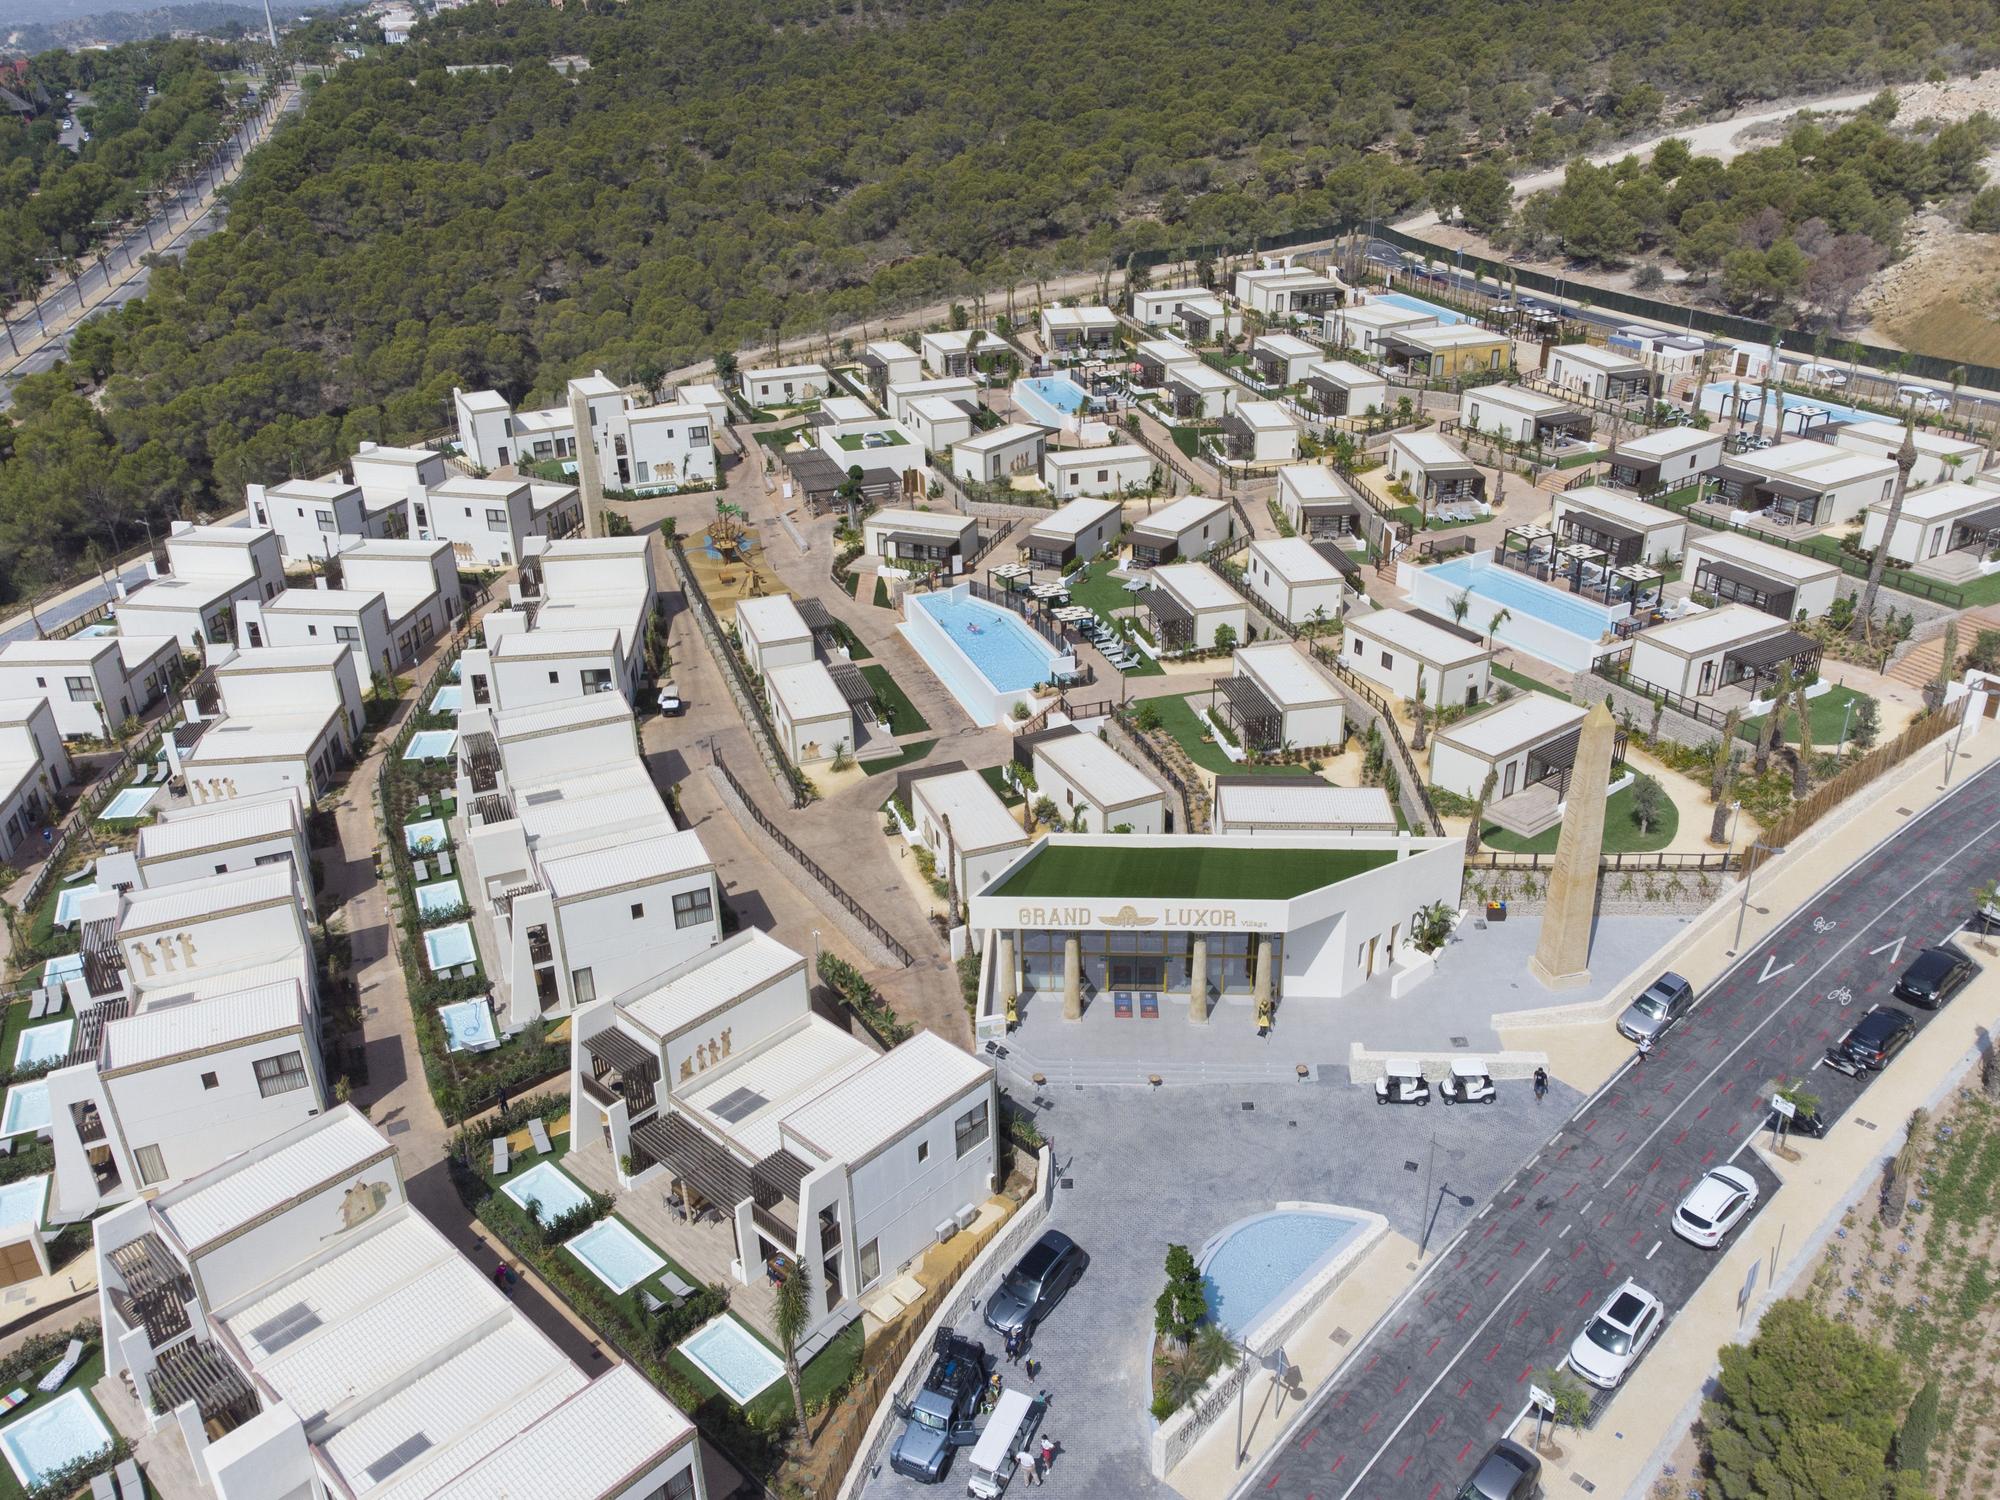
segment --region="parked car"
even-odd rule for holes
[[[1408,1060],[1392,1060],[1386,1065],[1384,1077],[1375,1081],[1374,1090],[1377,1104],[1411,1103],[1427,1107],[1431,1096],[1431,1085],[1424,1077],[1418,1063]]]
[[[1657,1335],[1665,1320],[1665,1308],[1658,1298],[1630,1279],[1613,1291],[1572,1342],[1567,1362],[1584,1380],[1603,1389],[1615,1389]]]
[[[976,1442],[979,1434],[975,1421],[990,1370],[990,1360],[984,1346],[945,1327],[934,1338],[934,1360],[916,1399],[908,1404],[897,1402],[894,1411],[907,1424],[890,1449],[891,1470],[923,1483],[939,1483],[946,1475],[956,1448]]]
[[[1893,993],[1896,998],[1928,1010],[1938,1010],[1966,985],[1978,970],[1970,957],[1947,945],[1925,948],[1908,965],[1894,987]]]
[[[1695,992],[1689,981],[1675,973],[1663,972],[1642,994],[1629,1004],[1616,1023],[1620,1033],[1634,1042],[1656,1040],[1687,1014],[1695,1000]]]
[[[1889,1006],[1874,1006],[1826,1052],[1824,1060],[1828,1066],[1851,1077],[1882,1069],[1914,1037],[1916,1022],[1908,1013]]]
[[[1711,1168],[1687,1193],[1676,1208],[1672,1223],[1673,1231],[1682,1238],[1704,1248],[1715,1248],[1758,1202],[1760,1194],[1756,1181],[1749,1173],[1732,1165],[1719,1165]]]
[[[1898,401],[1913,407],[1939,413],[1951,411],[1951,397],[1925,386],[1914,384],[1905,384],[1898,387]]]
[[[1087,1256],[1068,1236],[1053,1230],[1045,1232],[1016,1264],[986,1301],[983,1318],[987,1326],[1004,1335],[1017,1332],[1028,1335],[1045,1318],[1079,1277],[1087,1264]]]
[[[1454,1500],[1533,1500],[1540,1492],[1541,1460],[1530,1450],[1508,1439],[1501,1439],[1489,1450],[1457,1494]]]

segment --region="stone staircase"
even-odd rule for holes
[[[1916,645],[1889,666],[1886,674],[1890,679],[1921,688],[1937,679],[1943,656],[1943,640],[1941,635]],[[1979,631],[2000,629],[2000,606],[1987,606],[1964,611],[1959,620],[1958,645],[1961,652],[1969,648]]]

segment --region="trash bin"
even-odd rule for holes
[[[1489,922],[1501,922],[1507,919],[1507,903],[1503,900],[1486,902],[1486,917]]]

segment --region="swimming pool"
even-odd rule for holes
[[[71,926],[79,920],[81,904],[86,897],[96,894],[99,889],[93,882],[65,887],[59,894],[53,919],[56,926]]]
[[[457,732],[450,730],[425,730],[412,735],[402,758],[412,760],[444,758],[453,754],[457,740]]]
[[[111,1433],[81,1388],[63,1393],[0,1430],[0,1447],[20,1485],[30,1489],[42,1484],[48,1475],[111,1447]]]
[[[48,1087],[45,1082],[35,1081],[15,1085],[8,1090],[3,1111],[0,1115],[0,1137],[8,1137],[31,1132],[38,1132],[49,1127],[52,1119]]]
[[[1089,398],[1087,392],[1070,380],[1061,376],[1023,378],[1014,382],[1010,390],[1016,403],[1036,423],[1062,429],[1087,409]]]
[[[697,1330],[678,1346],[679,1351],[740,1407],[781,1378],[785,1370],[781,1359],[732,1315],[725,1313]]]
[[[1451,620],[1452,603],[1464,593],[1473,596],[1466,626],[1571,671],[1588,670],[1607,631],[1630,611],[1626,607],[1601,605],[1498,565],[1485,555],[1473,555],[1423,568],[1405,567],[1401,575],[1415,607]],[[1508,613],[1495,630],[1490,621],[1503,608]]]
[[[1782,407],[1774,400],[1773,417],[1782,409],[1786,431],[1796,435],[1801,431],[1802,423],[1798,414],[1802,408],[1816,408],[1826,413],[1824,423],[1854,423],[1883,419],[1875,414],[1817,396],[1805,396],[1792,392],[1783,392]],[[1721,415],[1730,407],[1732,389],[1741,394],[1743,421],[1755,424],[1762,401],[1762,388],[1758,384],[1747,382],[1713,381],[1703,388],[1700,404],[1703,410]]]
[[[1017,702],[1026,702],[1034,685],[1075,670],[1074,654],[1060,653],[1013,613],[972,598],[969,586],[961,584],[947,591],[907,595],[903,634],[976,723],[987,726],[1002,722]]]
[[[157,791],[158,787],[145,787],[134,785],[122,789],[111,798],[97,816],[98,821],[135,818],[145,810]]]
[[[438,1007],[438,1017],[447,1037],[447,1050],[451,1052],[484,1050],[499,1045],[489,1001],[482,997]]]
[[[546,1224],[587,1205],[591,1201],[586,1191],[550,1162],[544,1161],[502,1185],[502,1192],[519,1206]]]
[[[21,1225],[42,1226],[44,1215],[49,1174],[42,1174],[0,1186],[0,1229],[12,1229]]]
[[[42,972],[42,984],[47,987],[61,987],[68,979],[81,976],[83,967],[81,952],[73,954],[61,955],[47,961]]]
[[[404,825],[406,848],[413,853],[432,852],[445,846],[448,840],[447,826],[443,819],[431,819]]]
[[[422,935],[429,965],[434,972],[476,962],[476,950],[470,922],[460,922],[427,931]]]
[[[666,1261],[649,1247],[620,1219],[609,1216],[566,1243],[565,1247],[615,1293],[621,1295],[664,1268]]]
[[[1442,325],[1455,324],[1468,321],[1467,316],[1427,301],[1401,293],[1388,292],[1375,294],[1372,300],[1434,317]]]
[[[59,1063],[69,1050],[74,1024],[72,1020],[62,1020],[50,1024],[26,1028],[19,1034],[14,1064],[15,1069]]]
[[[1357,1218],[1317,1208],[1283,1208],[1247,1218],[1226,1228],[1204,1245],[1196,1261],[1202,1273],[1204,1293],[1210,1317],[1244,1341],[1268,1315],[1282,1310],[1318,1273],[1322,1272],[1363,1225]]]
[[[449,911],[464,907],[465,903],[461,883],[454,878],[415,887],[415,895],[421,916],[427,917],[438,911]]]
[[[433,712],[458,712],[462,703],[463,688],[455,683],[440,688],[433,697],[430,707]]]

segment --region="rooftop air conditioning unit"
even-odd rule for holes
[[[934,1228],[934,1242],[940,1244],[947,1242],[958,1232],[959,1226],[955,1220],[947,1219]]]
[[[977,1205],[967,1204],[958,1209],[954,1216],[954,1221],[960,1230],[969,1229],[978,1217],[979,1209]]]

